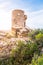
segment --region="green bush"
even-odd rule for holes
[[[39,58],[36,54],[35,56],[32,60],[32,63],[29,65],[43,65],[43,56],[39,56]]]
[[[34,54],[34,53],[38,53],[36,54],[40,53],[38,51],[38,47],[36,43],[34,43],[28,42],[28,43],[23,41],[19,41],[21,40],[17,41],[18,45],[17,43],[16,49],[12,48],[10,57],[8,57],[5,61],[5,59],[1,61],[0,60],[0,65],[28,65],[31,61]]]

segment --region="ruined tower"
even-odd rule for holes
[[[20,10],[13,10],[12,13],[12,28],[20,28],[25,27],[27,17],[28,16],[24,15],[24,11]]]
[[[25,26],[27,17],[24,12],[23,10],[13,10],[12,13],[12,31],[13,31],[15,36],[17,37],[19,34],[20,36],[23,31],[27,32],[27,31],[26,27],[25,29],[26,25]],[[22,31],[22,32],[21,33],[21,31]]]

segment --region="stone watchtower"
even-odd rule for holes
[[[12,32],[13,30],[15,34],[17,37],[17,33],[21,31],[21,29],[25,28],[27,26],[25,25],[26,23],[27,16],[25,15],[23,10],[13,10],[12,13]]]
[[[27,17],[28,16],[24,15],[24,11],[20,10],[13,10],[12,13],[12,28],[20,28],[25,27],[25,25]]]

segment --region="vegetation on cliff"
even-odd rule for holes
[[[11,48],[9,52],[10,52],[10,55],[7,57],[2,58],[4,59],[0,58],[0,65],[43,65],[43,29],[40,30],[41,29],[35,30],[34,30],[29,33],[28,32],[28,37],[31,39],[27,41],[19,40],[18,40],[15,42],[16,41],[10,42],[7,41],[9,47],[9,43],[15,43],[16,49],[13,44],[13,47],[11,44]]]

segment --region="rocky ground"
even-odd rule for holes
[[[16,48],[16,47],[18,43],[15,41],[22,40],[26,42],[28,39],[28,38],[23,37],[25,38],[15,38],[14,35],[10,34],[12,33],[8,34],[10,33],[0,32],[0,58],[8,57],[11,53],[11,50]]]

